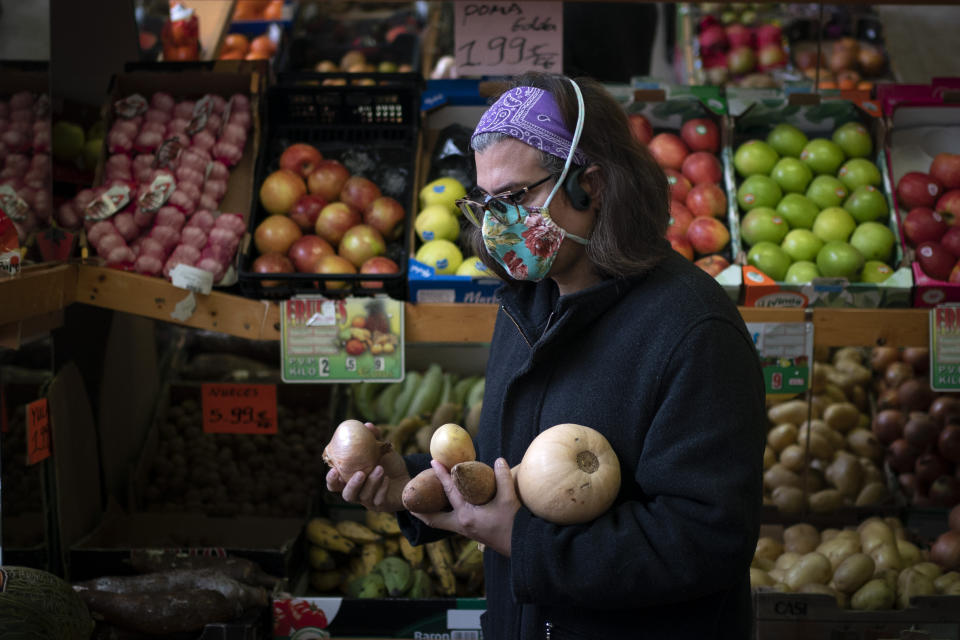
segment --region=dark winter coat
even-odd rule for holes
[[[751,627],[749,568],[758,535],[762,490],[762,458],[765,428],[764,390],[757,354],[736,307],[711,277],[678,255],[668,257],[644,277],[612,280],[561,298],[552,280],[501,287],[499,309],[487,367],[484,402],[478,437],[478,458],[492,465],[499,455],[516,466],[533,438],[548,427],[569,421],[602,431],[620,459],[622,484],[616,503],[608,512],[586,525],[556,526],[521,508],[514,521],[510,559],[487,549],[484,558],[487,610],[482,619],[485,640],[573,639],[596,640],[748,638]],[[443,536],[407,514],[400,514],[405,533],[415,544]],[[410,459],[411,472],[426,468],[426,458]]]

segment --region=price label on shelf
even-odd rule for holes
[[[202,387],[203,432],[210,433],[253,434],[276,434],[278,430],[277,413],[276,385],[266,384],[204,383]]]
[[[349,298],[333,300],[318,296],[303,296],[284,301],[281,306],[281,342],[282,380],[292,383],[317,383],[358,382],[366,380],[385,381],[398,381],[404,378],[403,303],[386,297]]]
[[[561,72],[563,68],[563,2],[538,1],[534,2],[474,2],[457,0],[454,4],[455,57],[458,75],[462,77],[489,75],[513,75],[528,71],[544,71]]]
[[[746,324],[747,328],[752,337],[760,359],[767,393],[773,395],[793,395],[805,392],[809,386],[814,343],[812,322],[791,322],[785,323],[760,322]]]
[[[30,403],[26,406],[27,452],[27,465],[33,465],[51,456],[51,437],[48,404],[46,397]]]
[[[930,388],[938,392],[953,392],[960,391],[960,304],[944,304],[931,308],[929,316],[930,325],[929,336],[930,371]]]

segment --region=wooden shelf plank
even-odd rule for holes
[[[927,346],[929,342],[929,309],[836,309],[819,308],[814,311],[814,340],[816,344],[826,346]]]
[[[6,325],[30,318],[61,310],[74,300],[77,281],[77,271],[75,266],[61,263],[38,265],[24,268],[16,278],[0,279],[0,325]]]

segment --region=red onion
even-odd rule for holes
[[[171,94],[164,92],[156,92],[151,97],[150,108],[166,112],[172,112],[175,105],[175,100]]]
[[[141,254],[134,263],[134,270],[142,274],[156,276],[160,274],[163,268],[163,261],[159,258],[153,255],[146,255],[142,253]]]
[[[188,226],[195,226],[206,232],[213,228],[215,224],[215,219],[210,210],[199,209],[191,217]]]

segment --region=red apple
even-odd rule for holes
[[[305,179],[309,176],[323,158],[321,152],[311,145],[303,143],[295,143],[286,148],[281,155],[279,161],[280,168],[290,171],[299,175]]]
[[[652,138],[648,147],[658,164],[664,168],[681,169],[682,164],[689,152],[685,143],[676,135],[669,133],[660,133]]]
[[[344,184],[350,176],[349,170],[343,165],[334,159],[325,159],[319,162],[317,166],[307,179],[308,190],[323,197],[329,201],[337,200]]]
[[[362,213],[363,222],[377,229],[386,239],[393,239],[399,236],[402,230],[402,224],[406,216],[404,208],[397,200],[388,196],[381,196],[372,202],[368,208]]]
[[[719,252],[729,243],[730,235],[726,227],[718,219],[711,217],[697,217],[690,224],[687,231],[687,238],[697,253],[702,254],[709,254]]]
[[[699,151],[707,151],[713,153],[719,152],[719,133],[718,128],[714,121],[708,118],[695,118],[685,122],[681,128],[681,138],[690,150],[694,152]]]
[[[918,207],[910,210],[903,222],[904,233],[911,244],[915,247],[925,242],[940,240],[949,226],[940,214],[927,207]]]
[[[761,48],[765,45],[776,43],[778,45],[782,43],[782,30],[778,25],[767,23],[757,28],[755,32],[756,43],[758,48]]]
[[[714,277],[718,276],[723,271],[730,266],[730,262],[727,259],[720,255],[715,254],[699,258],[695,263],[698,266],[710,275]]]
[[[259,196],[261,204],[271,214],[285,214],[289,212],[300,197],[306,193],[306,186],[303,180],[298,174],[284,169],[280,169],[268,175],[260,187]]]
[[[298,199],[290,211],[289,216],[304,232],[310,232],[314,231],[316,222],[320,212],[328,203],[322,196],[315,194],[305,194]]]
[[[685,202],[686,206],[695,217],[710,217],[723,218],[726,212],[727,202],[725,193],[718,185],[711,183],[705,183],[694,186],[689,193]]]
[[[786,55],[782,47],[779,43],[773,43],[762,46],[759,50],[757,58],[759,67],[764,70],[783,66],[786,62]]]
[[[900,208],[908,210],[918,207],[933,207],[943,190],[942,185],[929,175],[921,172],[910,172],[903,175],[897,184],[896,193]]]
[[[292,273],[296,270],[293,264],[285,254],[275,252],[261,254],[252,264],[252,271],[256,273]],[[262,286],[277,286],[281,281],[273,281],[265,280],[260,282]]]
[[[756,63],[756,56],[753,49],[749,47],[742,46],[731,50],[728,54],[728,67],[731,73],[738,75],[746,74],[754,70]]]
[[[319,258],[325,255],[332,255],[336,253],[332,246],[326,240],[316,235],[311,234],[303,236],[293,243],[288,251],[288,257],[298,272],[313,272],[315,265]]]
[[[350,261],[354,266],[359,268],[365,261],[372,257],[383,254],[386,248],[383,236],[376,229],[369,225],[361,224],[350,228],[344,235],[338,247],[338,255]]]
[[[947,189],[956,189],[960,188],[960,154],[950,153],[943,152],[936,155],[931,163],[929,171],[930,175]]]
[[[935,207],[938,212],[951,214],[954,220],[960,222],[960,189],[951,189],[942,195],[938,200]]]
[[[682,164],[681,170],[684,175],[695,185],[706,183],[718,183],[721,181],[723,172],[721,164],[715,155],[706,151],[696,151],[685,158]]]
[[[355,266],[348,260],[338,255],[323,255],[316,263],[313,272],[321,274],[355,274],[357,271]],[[341,289],[349,286],[349,281],[325,281],[324,286],[328,289]]]
[[[723,27],[718,24],[714,24],[703,27],[698,36],[701,53],[707,54],[724,51],[728,45],[727,35]]]
[[[948,251],[956,257],[960,259],[960,226],[950,226],[939,240],[940,244]]]
[[[360,212],[343,202],[332,202],[321,210],[316,221],[314,230],[316,234],[335,246],[339,245],[347,230],[362,223],[362,218]]]
[[[672,236],[668,234],[668,239],[673,249],[692,262],[694,259],[694,251],[692,246],[688,240],[684,237],[674,235]]]
[[[664,172],[667,176],[668,182],[670,186],[671,198],[678,201],[683,202],[692,187],[691,181],[679,171],[672,169],[665,169]]]
[[[628,122],[631,133],[636,140],[642,144],[647,145],[653,137],[653,128],[649,121],[644,115],[637,113],[632,113],[628,115]]]
[[[938,280],[947,281],[953,268],[957,262],[957,259],[937,242],[925,242],[918,246],[916,252],[917,259],[923,272],[929,277]]]
[[[282,215],[272,215],[260,222],[254,231],[254,240],[256,248],[261,254],[274,252],[286,254],[292,244],[301,237],[302,233],[299,227],[289,217]]]
[[[355,175],[347,179],[341,190],[339,200],[355,208],[360,211],[364,211],[378,198],[382,195],[379,187],[369,179]]]
[[[730,49],[734,49],[740,47],[753,47],[754,34],[749,27],[739,23],[734,23],[729,25],[725,28],[725,32],[728,44]]]
[[[359,272],[363,274],[372,274],[376,273],[389,274],[394,274],[399,272],[399,267],[396,262],[384,256],[375,256],[365,261],[361,266]],[[363,281],[361,285],[364,288],[376,288],[378,289],[383,287],[383,281]]]
[[[666,234],[667,238],[678,237],[685,237],[688,228],[694,217],[684,204],[676,200],[672,200],[670,207],[670,218]]]

